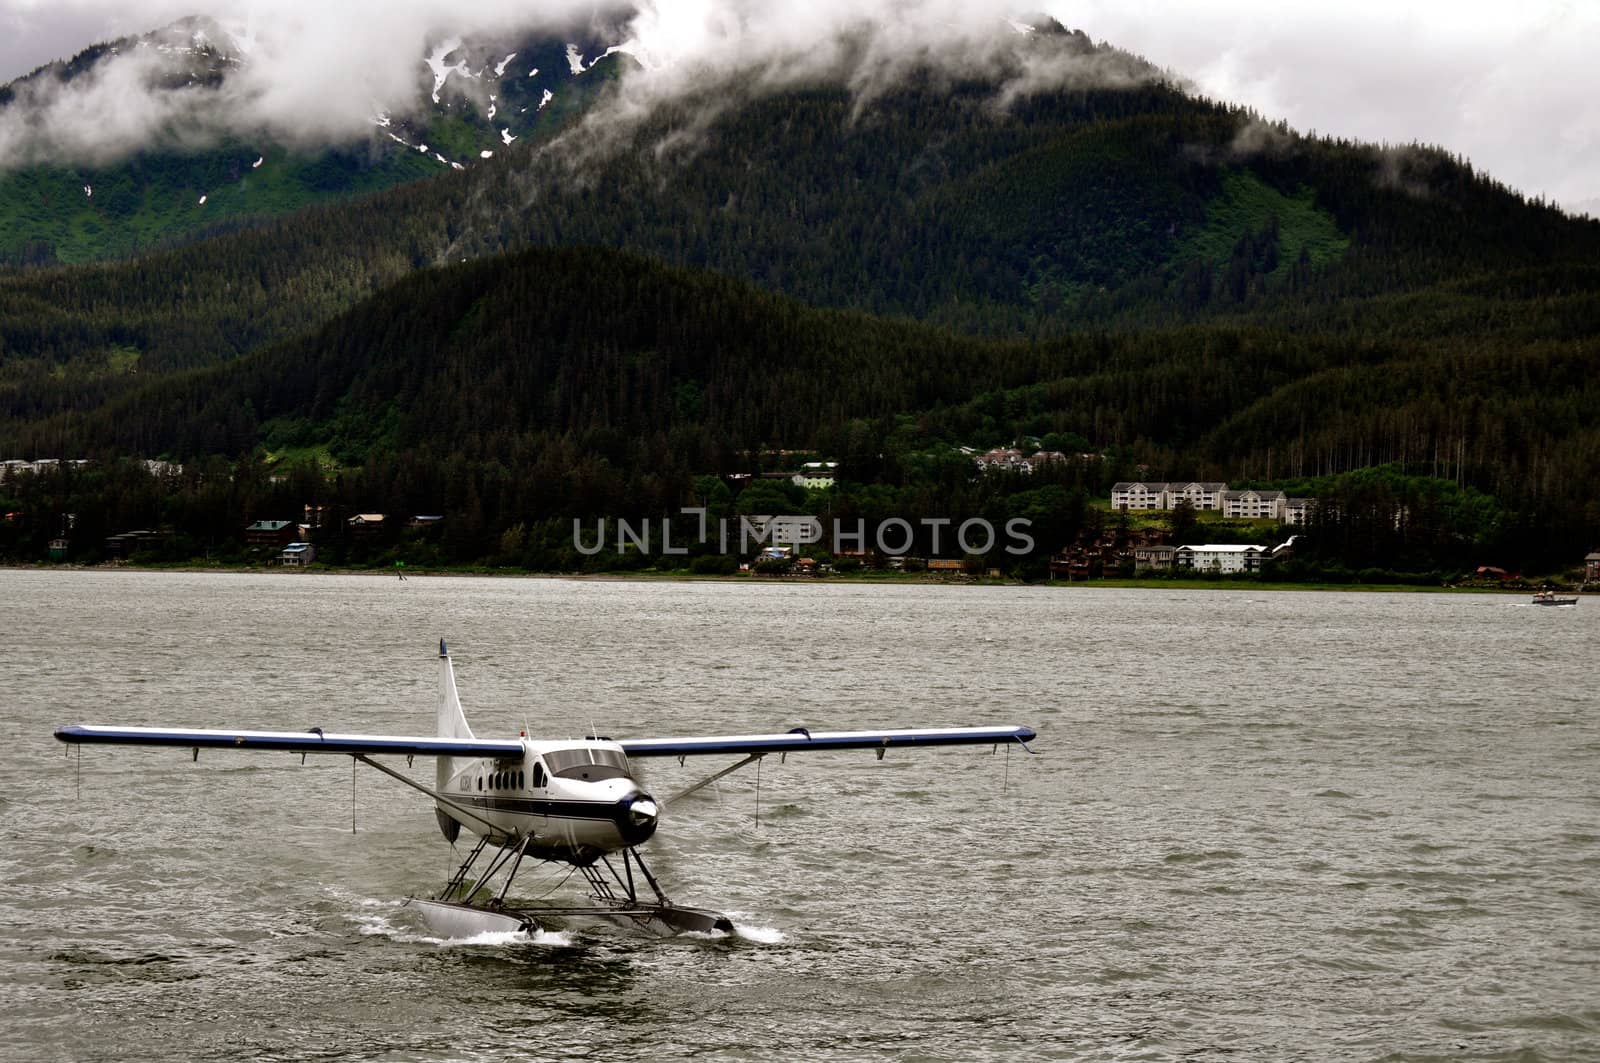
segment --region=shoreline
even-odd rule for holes
[[[82,565],[42,564],[0,564],[0,572],[114,572],[301,576],[361,576],[407,582],[413,579],[453,578],[536,579],[587,582],[754,583],[774,584],[899,585],[963,587],[1001,586],[1058,589],[1111,589],[1224,590],[1384,593],[1486,594],[1522,596],[1533,593],[1536,587],[1450,586],[1310,582],[1306,583],[1216,579],[1154,579],[1120,578],[1072,581],[1046,580],[1033,583],[1004,578],[946,576],[927,573],[864,573],[817,576],[737,574],[717,575],[654,571],[587,573],[555,573],[489,569],[441,569],[408,571],[402,581],[393,570],[366,568],[284,568],[279,566],[201,565]],[[1558,593],[1585,596],[1583,589],[1565,589]]]

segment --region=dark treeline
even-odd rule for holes
[[[814,309],[716,274],[677,269],[599,249],[553,249],[417,273],[314,332],[223,366],[160,377],[93,414],[45,421],[18,436],[25,452],[67,436],[108,468],[122,455],[153,455],[185,463],[187,496],[219,492],[217,456],[281,455],[286,487],[250,489],[266,472],[259,456],[230,481],[235,508],[204,532],[204,542],[226,541],[250,519],[297,519],[303,505],[334,504],[352,511],[446,514],[449,560],[459,563],[506,555],[557,565],[573,519],[658,518],[704,498],[707,479],[794,469],[802,452],[839,461],[844,487],[822,499],[791,499],[846,518],[982,517],[1000,523],[1033,506],[1055,532],[1039,549],[1070,543],[1115,479],[1217,479],[1264,482],[1394,464],[1403,474],[1488,491],[1505,511],[1496,521],[1409,540],[1439,562],[1469,546],[1530,567],[1556,568],[1584,551],[1596,517],[1582,468],[1595,457],[1597,385],[1586,348],[1541,340],[1517,350],[1311,336],[1241,324],[1135,332],[1107,330],[1037,342],[979,340],[908,322]],[[979,475],[958,446],[988,447],[1032,437],[1074,450],[1074,461],[1032,477]],[[1393,504],[1431,513],[1424,499],[1404,496]],[[1371,559],[1350,547],[1347,563],[1366,568]],[[43,516],[31,535],[54,535]]]

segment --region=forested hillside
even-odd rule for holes
[[[1600,389],[1587,343],[1489,333],[1471,342],[1375,336],[1358,341],[1238,323],[1140,331],[1102,330],[1042,341],[974,339],[911,323],[808,308],[735,280],[599,250],[552,249],[418,273],[311,333],[228,365],[159,377],[87,416],[46,421],[39,438],[68,438],[109,466],[119,454],[160,454],[182,459],[197,477],[207,455],[276,455],[307,502],[275,501],[285,511],[335,492],[318,465],[343,467],[344,504],[454,514],[456,561],[485,557],[509,529],[536,529],[543,563],[555,564],[574,517],[649,517],[673,512],[706,492],[704,478],[762,471],[763,456],[785,451],[834,456],[850,489],[827,501],[829,512],[994,517],[1040,512],[1063,544],[1084,527],[1089,497],[1102,497],[1112,480],[1136,475],[1270,482],[1385,464],[1452,485],[1476,485],[1499,499],[1505,519],[1461,542],[1443,533],[1454,560],[1474,545],[1558,564],[1597,517],[1584,472],[1600,460]],[[978,476],[956,447],[1054,435],[1106,455],[1106,460],[998,480]],[[1600,308],[1600,270],[1567,299],[1574,316]]]
[[[305,494],[360,507],[455,514],[451,559],[498,557],[560,568],[572,516],[663,514],[712,492],[705,477],[759,471],[765,455],[808,453],[840,460],[846,481],[822,504],[845,514],[1040,514],[1057,547],[1094,519],[1086,504],[1119,477],[1270,483],[1385,469],[1493,498],[1495,516],[1432,535],[1417,557],[1467,564],[1479,553],[1550,567],[1593,547],[1600,516],[1587,485],[1600,465],[1600,226],[1523,199],[1441,150],[1386,149],[1309,137],[1184,93],[1132,59],[1062,31],[1019,39],[1014,68],[966,78],[915,68],[868,97],[823,76],[777,88],[728,81],[595,126],[596,115],[622,113],[619,81],[553,140],[515,145],[482,165],[119,263],[0,271],[0,452],[24,456],[165,457],[211,473],[180,488],[186,519],[139,484],[104,489],[132,502],[99,508],[101,524],[189,522],[192,542]],[[1054,435],[1102,457],[1025,482],[979,477],[957,450]],[[1115,64],[1120,76],[1007,90],[1043,54]],[[1403,488],[1385,504],[1423,511],[1440,488]],[[223,501],[213,461],[248,461]],[[19,511],[59,512],[68,502],[17,499]],[[12,537],[38,546],[53,516]],[[262,461],[298,471],[273,487]]]

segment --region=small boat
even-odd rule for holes
[[[1540,591],[1534,595],[1532,604],[1543,606],[1575,606],[1578,600],[1577,596],[1565,597],[1559,597],[1549,591]]]

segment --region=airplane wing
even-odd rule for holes
[[[505,760],[520,760],[523,756],[522,742],[418,736],[391,736],[325,733],[318,729],[303,732],[165,728],[130,726],[103,726],[79,724],[56,728],[55,737],[64,742],[202,748],[264,750],[352,755],[383,754],[414,756],[490,756]]]
[[[800,728],[780,734],[636,739],[617,740],[629,757],[682,756],[713,754],[756,754],[772,752],[786,753],[838,749],[882,749],[895,747],[1001,743],[1013,741],[1024,744],[1036,737],[1036,732],[1029,727],[1009,725],[994,727],[969,727],[867,731],[813,732]]]
[[[522,760],[524,750],[521,742],[422,736],[395,736],[325,733],[318,729],[303,732],[170,728],[76,724],[56,728],[55,737],[65,743],[108,744],[224,749],[261,750],[348,755],[381,754],[416,756],[482,756],[508,760]],[[627,739],[617,741],[627,755],[636,757],[779,753],[845,749],[884,749],[897,747],[1000,743],[1013,741],[1024,744],[1037,736],[1030,727],[1002,726],[836,732],[810,731],[800,728],[781,734]]]

